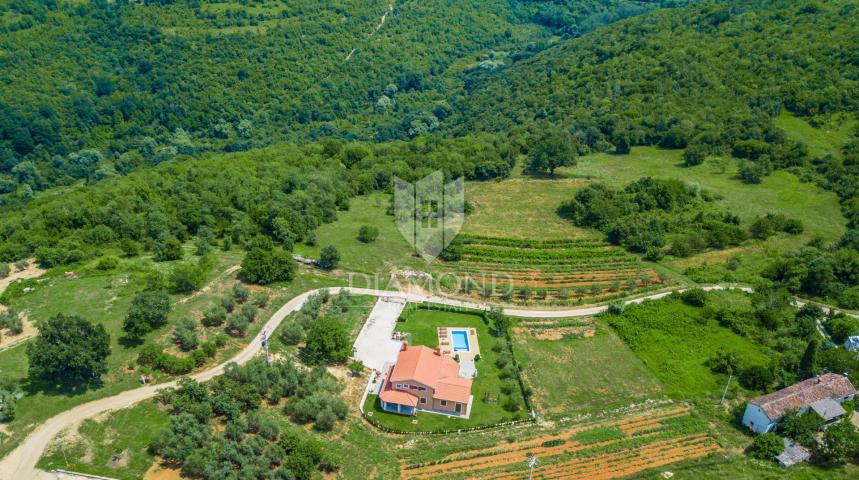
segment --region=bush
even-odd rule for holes
[[[221,306],[214,306],[205,312],[202,321],[203,325],[210,327],[216,327],[222,325],[226,319],[228,311]]]
[[[23,324],[19,313],[15,308],[9,307],[6,311],[0,314],[0,328],[7,328],[11,334],[16,335],[23,333]]]
[[[238,283],[233,286],[232,291],[232,296],[237,303],[245,303],[248,299],[250,295],[249,289],[245,285]]]
[[[223,307],[228,313],[232,313],[235,309],[236,303],[232,296],[223,296],[220,301],[221,307]]]
[[[302,341],[305,336],[305,332],[302,326],[295,322],[289,322],[284,325],[281,331],[280,337],[281,341],[288,345],[296,345]]]
[[[246,333],[249,326],[249,323],[246,317],[240,314],[235,314],[230,316],[225,327],[225,331],[233,336],[244,337]]]
[[[103,271],[112,270],[118,267],[119,263],[119,258],[112,256],[107,256],[101,258],[96,265],[95,269]]]
[[[740,383],[745,387],[752,390],[764,391],[774,382],[774,375],[770,369],[761,365],[751,365],[743,370],[740,375]]]
[[[173,332],[173,341],[184,351],[189,351],[195,349],[199,344],[199,339],[196,330],[196,324],[191,318],[184,318],[179,320]]]
[[[155,261],[163,261],[180,260],[183,255],[183,251],[181,242],[175,238],[170,238],[168,239],[159,241],[155,246],[153,257]]]
[[[170,300],[168,294],[161,292],[151,292],[147,291],[136,295],[133,299],[128,313],[123,325],[124,331],[132,338],[139,338],[154,329],[162,327],[166,324],[168,315],[170,310]]]
[[[335,269],[338,265],[341,258],[339,251],[334,246],[330,245],[323,248],[320,253],[320,257],[318,261],[319,267],[326,270],[330,270]]]
[[[267,250],[259,247],[253,247],[246,255],[242,262],[242,274],[246,280],[256,284],[267,285],[275,282],[290,281],[294,276],[297,269],[297,265],[289,252],[280,247],[275,247]]]
[[[314,427],[319,430],[324,431],[331,431],[336,423],[336,416],[329,410],[321,410],[316,416],[315,423]]]
[[[707,299],[705,291],[699,288],[695,288],[684,291],[680,294],[681,300],[685,304],[696,307],[705,307]]]
[[[269,300],[270,298],[268,292],[261,291],[254,294],[252,302],[259,308],[264,308],[268,306]]]
[[[775,433],[769,432],[757,436],[747,450],[748,454],[753,457],[762,460],[768,460],[772,461],[775,456],[781,453],[784,447],[782,438]]]
[[[239,314],[243,316],[249,323],[253,323],[256,319],[257,315],[257,309],[255,305],[251,304],[244,304],[239,311]]]
[[[170,289],[174,293],[190,293],[200,289],[204,284],[206,279],[208,268],[207,262],[202,260],[195,264],[188,263],[176,265],[171,271],[169,278]]]
[[[377,227],[368,225],[364,225],[360,227],[358,235],[358,240],[364,243],[370,243],[376,240],[379,235],[379,231]]]

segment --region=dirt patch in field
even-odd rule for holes
[[[129,451],[126,449],[121,452],[117,454],[114,454],[108,462],[106,467],[113,469],[119,469],[127,467],[129,460]]]
[[[522,333],[529,332],[533,338],[540,340],[560,340],[568,336],[574,336],[587,338],[595,336],[595,327],[591,326],[571,326],[573,327],[550,328],[530,329],[519,327],[512,329],[516,333]]]
[[[233,265],[225,270],[210,282],[199,290],[188,296],[181,299],[176,303],[183,304],[200,295],[205,294],[213,290],[214,287],[224,280],[230,275],[241,269],[241,265]]]
[[[144,475],[143,480],[182,480],[180,468],[173,468],[162,466],[160,460],[156,460],[150,467]]]
[[[27,339],[35,336],[38,332],[36,328],[29,320],[26,314],[21,314],[21,320],[23,329],[21,333],[16,335],[11,333],[8,329],[0,329],[0,334],[2,334],[2,338],[0,338],[0,350],[8,346],[19,343]],[[0,304],[0,313],[5,312],[6,307]]]
[[[32,258],[27,260],[28,266],[21,270],[17,270],[14,264],[8,264],[10,268],[10,274],[4,278],[0,278],[0,293],[1,295],[11,283],[20,279],[36,278],[44,274],[47,271],[38,267],[34,258]]]

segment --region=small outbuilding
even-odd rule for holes
[[[780,454],[775,456],[775,460],[783,467],[786,468],[808,460],[811,458],[811,453],[804,447],[787,438],[783,438],[784,446],[784,450]]]
[[[757,433],[770,432],[788,411],[795,411],[804,412],[812,409],[819,415],[827,421],[833,421],[846,413],[840,404],[855,397],[856,389],[845,375],[829,373],[808,379],[788,387],[754,399],[748,403],[741,423]]]

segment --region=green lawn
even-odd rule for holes
[[[597,321],[595,335],[591,337],[574,338],[570,337],[553,340],[535,338],[533,330],[521,331],[513,336],[517,357],[523,365],[523,375],[527,385],[533,389],[535,408],[543,415],[560,415],[582,410],[603,409],[613,403],[628,403],[658,394],[661,390],[660,383],[635,354],[618,338],[617,334],[601,321]]]
[[[630,306],[620,315],[603,314],[606,320],[664,386],[666,394],[677,399],[719,399],[726,377],[712,373],[705,363],[719,351],[736,352],[744,365],[758,364],[768,365],[770,351],[731,331],[718,325],[714,319],[704,319],[704,309],[685,305],[677,298],[667,298]],[[730,292],[713,292],[708,295],[708,302],[715,305],[724,302],[748,302],[746,294]]]
[[[169,416],[152,401],[144,401],[130,408],[117,411],[104,420],[85,420],[79,430],[79,436],[65,444],[60,448],[54,448],[47,452],[39,462],[38,466],[44,470],[63,469],[97,475],[104,475],[121,480],[131,480],[143,478],[155,458],[146,448],[159,431],[169,427]]]
[[[368,397],[365,409],[375,412],[372,419],[389,428],[405,431],[428,431],[458,429],[498,423],[525,417],[525,412],[521,411],[514,413],[508,412],[501,407],[501,380],[498,376],[498,370],[495,364],[499,354],[492,350],[495,340],[488,325],[484,323],[482,316],[475,314],[420,309],[415,311],[412,317],[406,322],[398,322],[396,329],[410,334],[409,341],[412,345],[423,345],[433,348],[438,345],[437,326],[476,328],[480,350],[481,360],[477,362],[478,375],[474,380],[472,387],[473,403],[470,419],[451,418],[436,414],[419,412],[414,418],[385,412],[380,409],[375,396]],[[485,392],[498,401],[494,403],[483,402]],[[411,423],[416,419],[417,423]]]
[[[424,263],[413,257],[413,251],[404,238],[397,229],[392,216],[385,214],[391,196],[378,193],[372,195],[357,197],[350,201],[351,206],[348,211],[338,213],[338,220],[321,226],[316,231],[317,242],[315,246],[300,244],[295,246],[295,253],[312,258],[318,258],[321,248],[331,244],[340,252],[342,258],[339,267],[344,270],[369,274],[379,273],[380,288],[383,288],[387,278],[386,272],[393,264]],[[378,239],[368,244],[362,243],[357,238],[359,230],[362,225],[375,226],[379,231]]]

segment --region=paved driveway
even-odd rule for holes
[[[397,320],[405,305],[405,300],[401,298],[389,298],[381,297],[376,303],[356,340],[354,357],[367,367],[379,371],[383,371],[384,366],[396,360],[402,342],[391,339]]]

